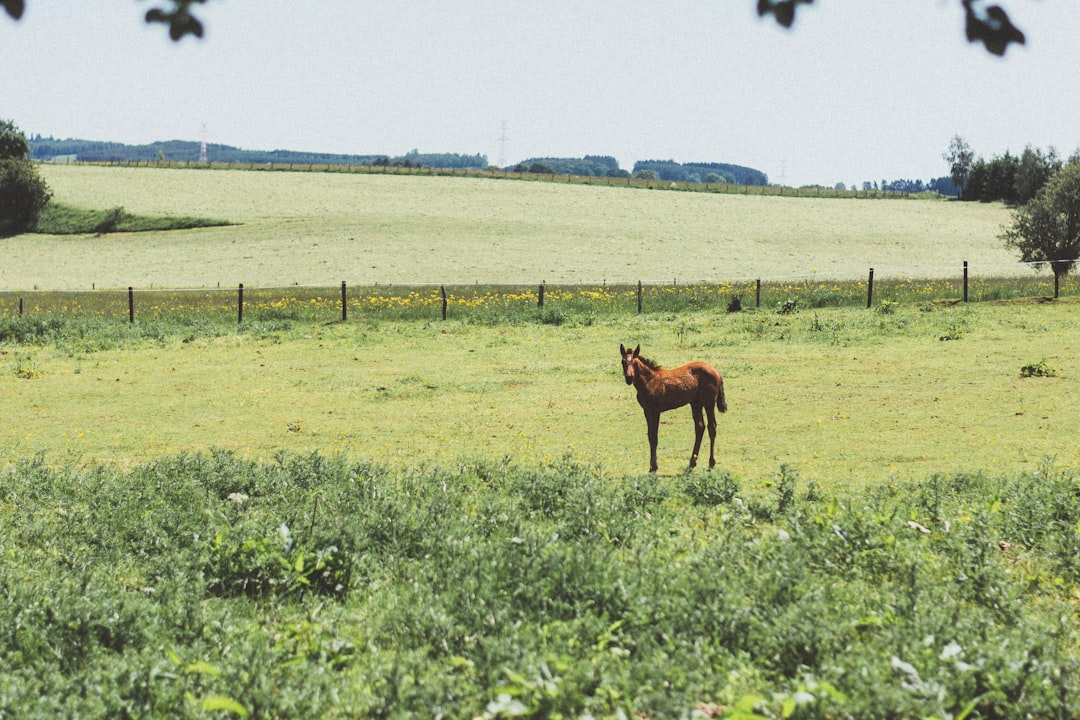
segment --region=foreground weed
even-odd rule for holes
[[[1058,377],[1058,369],[1048,364],[1045,359],[1035,363],[1033,363],[1023,366],[1020,371],[1020,377]]]
[[[31,354],[17,352],[13,354],[12,369],[15,376],[22,379],[33,380],[42,377],[42,372]]]
[[[775,496],[742,502],[735,479],[719,473],[690,473],[667,490],[655,477],[608,478],[568,458],[538,466],[515,466],[503,460],[397,471],[339,457],[282,454],[268,464],[217,452],[177,455],[125,471],[53,464],[41,455],[0,473],[0,530],[4,551],[0,685],[4,713],[19,717],[200,715],[225,710],[239,716],[633,717],[746,716],[816,718],[843,717],[1076,716],[1080,709],[1080,665],[1070,592],[1080,581],[1080,492],[1072,475],[1047,465],[1035,474],[1001,478],[965,474],[831,498],[817,485],[799,496],[797,471],[783,467],[773,481]]]
[[[690,472],[683,475],[680,483],[682,492],[689,498],[694,505],[705,506],[715,506],[729,503],[738,495],[740,487],[738,481],[729,473],[725,471],[715,471],[707,473],[696,473]]]

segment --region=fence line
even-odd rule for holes
[[[858,281],[819,277],[813,274],[747,278],[738,280],[682,282],[682,287],[689,288],[727,285],[733,287],[743,286],[746,292],[754,292],[754,308],[761,308],[763,282],[770,283],[791,279],[807,288],[812,278],[822,283],[837,282],[854,282],[856,288],[862,284]],[[676,277],[669,281],[650,281],[638,280],[636,284],[612,283],[610,288],[624,288],[635,291],[637,314],[645,312],[645,291],[650,288],[679,287],[680,283]],[[143,288],[138,293],[233,293],[229,287],[222,288],[220,284],[215,288]],[[323,290],[334,286],[293,284],[288,286],[248,287],[249,291],[273,291],[303,289]],[[453,293],[447,290],[447,284],[437,285],[442,321],[447,319]],[[349,287],[346,281],[340,281],[340,315],[342,323],[348,320]],[[237,324],[244,323],[245,285],[241,283],[235,288]],[[872,308],[874,301],[875,269],[870,267],[865,282],[866,308]],[[968,302],[971,266],[968,261],[963,261],[961,272],[962,302]],[[127,286],[128,322],[134,324],[136,317],[136,287]],[[547,284],[544,280],[536,288],[536,308],[543,310],[548,297]],[[25,309],[24,295],[0,291],[0,295],[18,295],[18,316],[24,315]],[[41,295],[88,292],[75,290],[37,291],[33,293]],[[608,288],[610,284],[605,280],[599,284],[568,284],[567,287],[591,287]],[[436,287],[433,283],[397,284],[398,288]],[[360,288],[394,288],[394,284],[359,284]],[[503,287],[523,288],[527,285],[482,285],[478,283],[474,286],[480,288]],[[1010,267],[1046,264],[1029,262],[995,267]],[[104,294],[114,291],[93,287],[91,294]],[[892,273],[890,280],[905,279],[905,276]],[[459,298],[466,304],[466,293],[459,293]],[[944,282],[957,282],[955,278],[944,278]],[[458,289],[472,286],[460,283]],[[740,309],[742,295],[737,298]],[[990,279],[1006,279],[999,276]],[[882,279],[879,271],[878,280]]]

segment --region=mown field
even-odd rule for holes
[[[0,297],[0,526],[0,717],[889,718],[1068,718],[1080,715],[1080,485],[1077,304],[979,286],[979,302],[957,302],[955,281],[896,281],[866,310],[863,285],[815,282],[778,283],[758,309],[738,282],[651,290],[639,315],[630,288],[553,289],[541,310],[530,281],[519,295],[463,291],[443,322],[432,288],[367,292],[340,322],[332,293],[254,296],[241,324],[228,293],[140,293],[138,319],[128,322],[124,293],[8,293]],[[720,417],[717,470],[685,472],[693,435],[688,409],[666,414],[660,430],[660,473],[649,475],[644,419],[619,370],[618,343],[636,344],[664,365],[707,359],[725,374],[730,412]],[[224,228],[181,232],[162,244],[154,235],[69,238],[70,245],[172,247],[178,276],[187,271],[179,247]],[[271,220],[213,210],[208,199],[205,213],[266,230],[266,246],[249,234],[247,250],[277,268]],[[100,199],[146,215],[170,211],[161,201],[114,200],[111,174]],[[949,203],[865,202],[896,207],[966,209]],[[197,171],[128,170],[136,180]],[[815,209],[791,224],[812,227],[820,220]],[[221,190],[223,203],[262,202]],[[442,227],[452,202],[424,222]],[[475,180],[421,178],[469,187]],[[641,199],[662,193],[611,189]]]
[[[315,173],[218,171],[45,165],[40,170],[60,203],[103,210],[121,206],[134,214],[214,217],[239,225],[178,232],[96,237],[23,236],[4,240],[5,262],[0,269],[0,290],[87,289],[94,287],[176,287],[332,285],[344,280],[355,285],[418,283],[451,284],[582,284],[720,280],[786,276],[863,279],[871,266],[882,276],[933,277],[955,276],[966,259],[977,274],[1015,272],[1015,258],[996,238],[1009,215],[1003,206],[914,200],[879,201],[739,196],[481,179]]]

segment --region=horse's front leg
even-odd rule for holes
[[[692,412],[695,429],[695,442],[689,465],[690,468],[695,468],[700,450],[705,429],[705,423],[702,412],[702,406],[696,403],[692,405]]]
[[[715,454],[715,441],[717,428],[717,424],[714,407],[711,405],[706,405],[706,411],[708,422],[708,427],[710,442],[710,456],[709,465],[710,469],[714,468],[716,463]]]
[[[650,447],[650,472],[657,472],[658,468],[657,455],[658,431],[660,418],[658,413],[647,413],[646,414],[648,436]]]

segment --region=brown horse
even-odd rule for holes
[[[691,469],[696,466],[706,424],[702,410],[707,416],[710,441],[710,469],[716,465],[715,450],[716,423],[714,407],[723,413],[727,411],[722,375],[706,362],[693,362],[671,370],[665,370],[659,365],[640,356],[640,344],[632,350],[620,345],[624,377],[627,384],[635,386],[638,401],[645,413],[650,449],[650,473],[658,470],[657,457],[658,430],[661,412],[690,404],[695,426],[695,442],[689,465]]]

